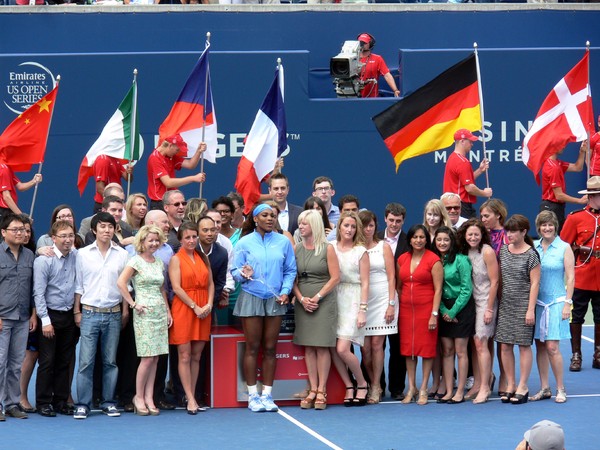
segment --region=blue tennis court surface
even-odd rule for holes
[[[566,432],[566,449],[600,449],[597,432],[600,421],[600,370],[591,369],[593,326],[584,326],[583,369],[580,373],[568,372],[569,342],[563,341],[561,348],[565,361],[565,382],[568,398],[566,404],[555,404],[554,399],[520,405],[502,404],[495,395],[487,404],[474,405],[470,402],[454,405],[431,403],[425,406],[404,405],[386,398],[383,403],[359,408],[331,406],[324,411],[302,410],[298,407],[285,407],[278,413],[254,414],[245,409],[212,409],[192,417],[181,409],[163,412],[157,417],[142,417],[124,413],[118,418],[108,418],[95,410],[87,420],[77,421],[70,417],[45,418],[33,413],[27,420],[8,419],[0,424],[0,433],[3,448],[49,449],[144,448],[161,449],[184,448],[237,449],[428,449],[514,449],[525,431],[538,420],[547,419],[560,423]],[[535,366],[528,386],[533,395],[540,387]],[[34,400],[33,379],[29,398]],[[551,374],[551,389],[555,393],[554,379]]]

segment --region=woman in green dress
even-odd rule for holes
[[[168,341],[168,329],[172,324],[172,318],[167,299],[164,283],[164,262],[153,254],[166,240],[162,232],[158,227],[146,225],[141,228],[135,237],[134,244],[137,255],[131,258],[118,279],[117,284],[124,299],[133,310],[134,329],[137,353],[141,359],[136,376],[136,394],[133,399],[134,413],[141,415],[158,415],[159,411],[154,404],[153,395],[158,356],[169,352]],[[135,301],[128,289],[128,282],[132,279],[136,298]]]
[[[326,386],[331,364],[330,349],[336,347],[337,305],[334,290],[339,281],[339,264],[334,248],[327,243],[322,220],[319,213],[314,210],[307,210],[300,214],[298,221],[302,242],[296,245],[295,251],[298,274],[293,291],[296,299],[295,308],[295,323],[294,344],[305,346],[305,359],[310,387],[308,396],[301,401],[301,408],[326,409]]]

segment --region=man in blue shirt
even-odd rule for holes
[[[67,415],[73,415],[75,408],[67,403],[70,391],[70,373],[69,366],[75,353],[77,334],[73,311],[75,287],[76,251],[73,247],[75,238],[75,231],[71,222],[60,220],[52,225],[51,232],[53,256],[39,256],[34,263],[34,298],[37,314],[40,320],[42,332],[39,341],[39,364],[36,382],[36,407],[39,414],[46,417],[55,417],[57,412]]]

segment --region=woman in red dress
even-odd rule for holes
[[[436,353],[438,332],[437,328],[439,307],[441,299],[443,280],[443,267],[439,257],[429,249],[431,244],[429,234],[424,225],[416,224],[407,232],[407,240],[409,244],[409,251],[401,255],[398,259],[398,274],[397,279],[400,302],[399,317],[400,341],[400,354],[405,356],[409,383],[409,389],[402,403],[410,403],[418,397],[418,405],[425,405],[428,401],[427,385]],[[418,356],[422,357],[422,364],[423,376],[420,391],[416,387],[416,368]]]
[[[195,415],[200,408],[194,397],[195,390],[199,372],[200,361],[205,342],[209,340],[214,293],[214,284],[208,259],[203,253],[196,251],[198,240],[197,224],[185,222],[178,228],[178,238],[182,246],[177,254],[172,257],[169,264],[169,275],[174,295],[172,307],[173,325],[170,332],[169,343],[177,346],[179,359],[178,364],[178,371],[187,399],[187,413]]]

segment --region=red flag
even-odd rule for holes
[[[589,83],[589,51],[587,51],[581,61],[562,79],[558,83],[546,98],[541,107],[532,126],[525,137],[523,143],[523,162],[534,174],[537,182],[540,183],[539,174],[543,164],[547,158],[555,154],[571,142],[580,142],[588,138],[588,131],[592,129],[593,114],[591,94]]]
[[[58,85],[51,91],[21,114],[7,127],[0,137],[0,161],[12,167],[14,171],[29,171],[32,165],[43,162],[51,119],[57,93]]]

